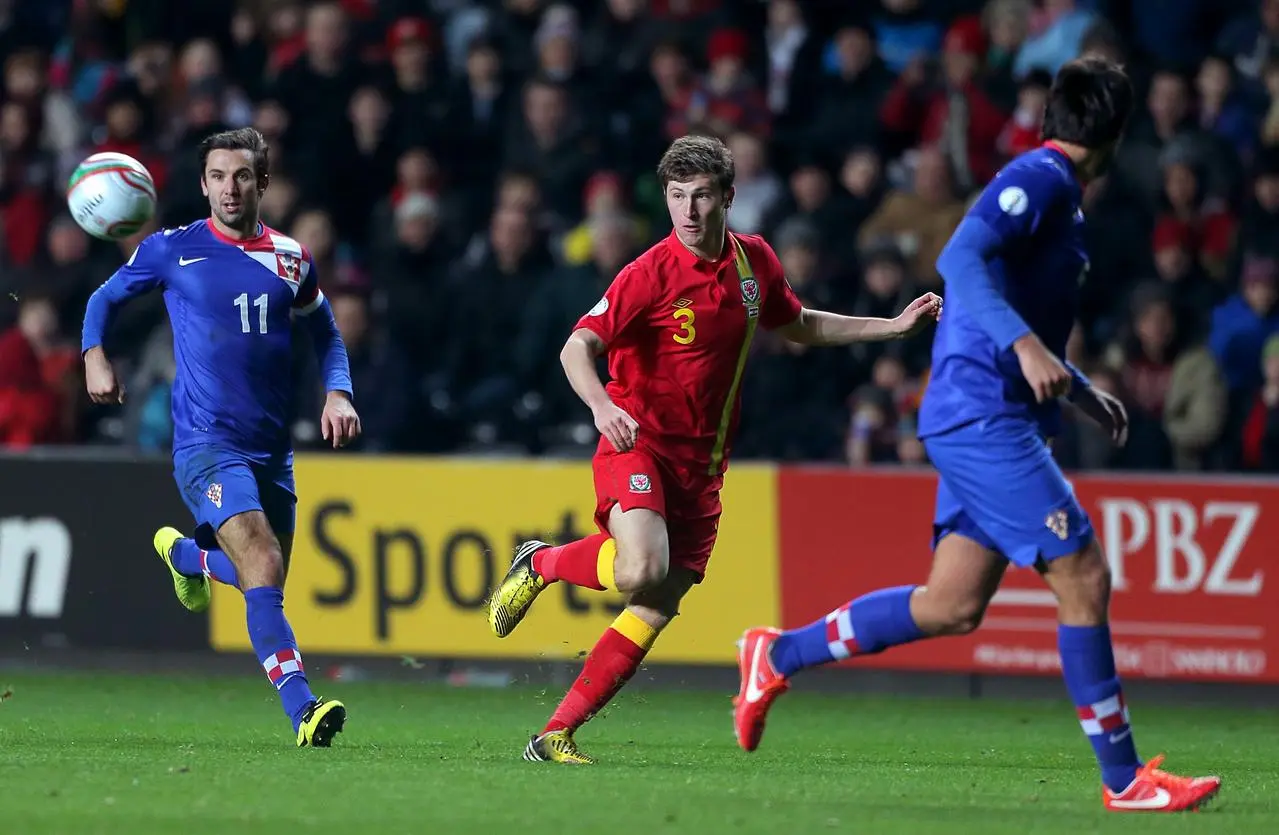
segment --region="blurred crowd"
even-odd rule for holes
[[[0,286],[0,442],[8,446],[87,442],[163,450],[170,439],[169,394],[175,366],[161,298],[133,302],[117,320],[108,345],[130,389],[123,409],[95,410],[83,398],[77,340],[85,299],[137,245],[89,240],[66,213],[61,191],[73,166],[91,151],[124,151],[149,166],[161,194],[159,225],[178,225],[207,215],[194,148],[207,133],[252,123],[270,139],[273,175],[263,203],[264,221],[310,247],[349,350],[367,451],[584,454],[596,435],[558,368],[558,350],[579,315],[594,304],[618,268],[670,230],[654,168],[667,142],[692,130],[721,135],[735,153],[738,186],[729,226],[771,240],[797,293],[808,305],[864,316],[892,316],[916,293],[940,288],[934,259],[971,199],[1009,157],[1035,147],[1051,74],[1081,53],[1121,59],[1137,83],[1139,105],[1115,169],[1085,193],[1091,263],[1070,358],[1128,404],[1134,427],[1124,451],[1073,419],[1055,451],[1069,468],[1279,470],[1279,0],[577,0],[329,0],[0,0]],[[736,457],[863,464],[925,462],[913,418],[928,376],[929,334],[907,342],[812,350],[761,334],[748,377]],[[321,397],[308,350],[298,349],[297,443],[314,445]]]

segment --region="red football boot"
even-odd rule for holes
[[[1107,810],[1122,812],[1163,812],[1194,811],[1199,809],[1216,796],[1220,788],[1221,779],[1215,776],[1199,777],[1183,777],[1167,773],[1157,768],[1165,758],[1161,753],[1140,768],[1134,781],[1122,792],[1116,793],[1107,788],[1103,788],[1103,804]]]
[[[756,627],[746,631],[738,644],[739,669],[741,684],[738,695],[734,699],[734,719],[735,733],[739,746],[749,752],[757,749],[763,734],[767,713],[774,700],[789,688],[788,680],[773,668],[769,652],[781,631],[770,627]]]

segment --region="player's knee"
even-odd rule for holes
[[[982,624],[988,601],[983,596],[966,593],[939,591],[927,586],[920,586],[912,601],[912,614],[916,621],[916,625],[928,635],[964,635],[973,632]]]
[[[943,634],[954,635],[965,635],[973,632],[979,628],[984,617],[986,606],[985,601],[969,598],[964,598],[948,601],[943,608],[941,621]]]
[[[285,576],[284,558],[280,547],[273,542],[266,542],[247,549],[241,556],[239,561],[243,565],[237,565],[242,590],[246,591],[256,587],[283,587]]]
[[[616,590],[626,593],[633,593],[656,587],[666,579],[669,571],[669,541],[665,525],[659,518],[657,524],[649,525],[630,536],[619,537],[617,541],[617,552],[614,564],[614,579]]]
[[[614,575],[616,590],[626,593],[632,593],[656,587],[666,579],[669,568],[669,558],[664,549],[653,548],[649,549],[636,549],[628,553],[619,552],[615,566]]]

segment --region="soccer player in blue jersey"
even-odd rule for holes
[[[210,579],[238,588],[245,597],[250,640],[293,725],[298,746],[327,747],[344,725],[347,709],[338,701],[317,698],[311,691],[294,635],[283,612],[283,587],[293,539],[296,499],[289,420],[292,407],[291,332],[295,315],[307,325],[317,350],[328,394],[321,420],[324,436],[336,449],[360,435],[360,422],[353,405],[348,358],[329,305],[320,291],[312,256],[300,243],[261,224],[258,203],[269,182],[268,146],[259,131],[247,128],[212,135],[200,144],[201,187],[211,206],[211,218],[149,236],[88,301],[82,335],[87,388],[94,403],[121,404],[125,395],[103,346],[114,310],[134,296],[161,289],[172,325],[177,370],[172,397],[174,471],[179,489],[197,523],[191,539],[168,527],[155,535],[154,547],[171,571],[178,599],[191,611],[202,612],[210,606]]]
[[[967,634],[976,628],[1009,563],[1038,570],[1058,600],[1060,656],[1066,685],[1100,766],[1105,808],[1116,811],[1178,811],[1198,808],[1219,791],[1218,777],[1185,778],[1159,770],[1160,756],[1144,763],[1138,758],[1107,625],[1111,575],[1089,519],[1051,455],[1048,440],[1060,430],[1060,398],[1066,398],[1123,444],[1127,430],[1127,417],[1119,401],[1091,387],[1085,376],[1062,359],[1078,307],[1079,286],[1087,271],[1081,205],[1084,183],[1103,172],[1114,156],[1133,103],[1131,84],[1121,68],[1099,59],[1083,59],[1063,66],[1052,87],[1043,125],[1044,146],[1010,162],[982,192],[939,257],[938,268],[946,284],[946,312],[935,335],[931,379],[921,409],[919,434],[939,475],[934,524],[934,562],[927,584],[884,589],[861,596],[812,624],[784,632],[769,628],[748,629],[740,643],[741,688],[735,702],[735,728],[740,746],[751,752],[759,745],[769,707],[799,670],[939,635]]]

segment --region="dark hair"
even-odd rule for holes
[[[1107,21],[1098,19],[1085,32],[1080,42],[1079,51],[1080,56],[1122,58],[1125,54],[1125,48],[1123,42],[1115,28]]]
[[[567,86],[563,82],[548,74],[544,73],[538,73],[531,76],[525,83],[523,89],[524,92],[540,87],[557,93],[566,94],[568,90]]]
[[[251,126],[214,134],[207,137],[198,146],[201,176],[203,178],[210,153],[215,150],[249,151],[253,154],[254,171],[259,187],[265,186],[270,167],[269,146],[263,134]]]
[[[726,191],[733,186],[735,178],[735,166],[731,152],[721,140],[713,136],[689,135],[675,140],[663,155],[657,167],[657,174],[664,189],[670,182],[687,182],[698,176],[711,176],[722,190]]]
[[[1131,81],[1119,65],[1107,59],[1092,57],[1070,61],[1059,70],[1049,94],[1042,130],[1043,140],[1056,140],[1081,146],[1090,150],[1102,148],[1118,140],[1123,133],[1133,107],[1134,97]]]
[[[1027,87],[1035,87],[1050,90],[1053,84],[1053,77],[1048,71],[1041,68],[1034,68],[1025,75],[1021,82],[1020,87],[1023,89]]]

